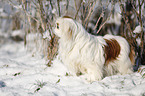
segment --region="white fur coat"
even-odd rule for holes
[[[60,37],[59,42],[59,48],[58,53],[62,61],[68,69],[72,75],[78,75],[81,73],[86,75],[86,79],[91,82],[96,80],[100,80],[105,76],[107,76],[117,74],[123,74],[132,73],[132,65],[133,65],[131,61],[132,60],[130,55],[129,54],[131,53],[129,44],[128,43],[123,37],[110,35],[105,35],[104,37],[100,36],[95,36],[91,35],[87,32],[86,31],[81,24],[70,18],[66,17],[61,17],[56,20],[55,34]],[[116,57],[111,57],[114,53]],[[112,52],[113,53],[108,53],[108,52]],[[113,51],[116,50],[115,52]]]

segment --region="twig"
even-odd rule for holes
[[[50,4],[52,9],[53,9],[52,0],[50,0]]]
[[[129,21],[128,18],[125,13],[126,13],[123,5],[121,2],[121,0],[119,0],[120,6],[120,8],[123,14],[123,18],[125,22],[125,24],[126,24],[132,38],[132,35],[133,31],[132,31],[130,26],[128,22]]]
[[[141,6],[142,6],[140,2],[140,0],[138,0],[139,6],[139,14],[138,18],[139,16],[139,21],[141,28],[141,46],[140,44],[141,50],[141,57],[143,60],[143,56],[142,58],[144,51],[144,35],[142,22],[141,17]],[[143,0],[143,1],[144,1],[145,0]]]
[[[105,11],[104,10],[102,4],[102,3],[101,1],[102,12],[99,17],[95,26],[93,29],[94,31],[96,29],[101,18],[102,17],[103,17]],[[106,6],[106,10],[107,8],[109,6]],[[106,5],[109,5],[109,1],[108,4]],[[112,12],[112,11],[111,10],[111,12]]]
[[[99,17],[95,26],[93,29],[94,31],[96,29],[100,20],[104,14],[104,12],[103,10]]]
[[[45,31],[46,28],[44,24],[45,19],[44,18],[45,14],[43,13],[45,12],[43,8],[43,2],[40,0],[38,0],[39,7],[38,11],[39,9],[40,19],[42,26],[43,31]],[[42,36],[44,35],[42,34],[41,32]]]
[[[66,10],[68,10],[69,2],[69,0],[67,0]]]
[[[87,21],[91,13],[93,12],[93,10],[92,6],[89,10],[89,12],[87,16],[84,21],[85,23]],[[95,3],[94,4],[95,6]]]
[[[144,2],[144,0],[142,0],[141,4],[140,5],[142,6]]]
[[[98,31],[95,33],[98,34],[102,28],[110,18],[114,7],[114,4],[111,5],[113,5],[111,9],[110,14],[105,21],[100,27]],[[112,2],[113,2],[113,1],[112,0]],[[103,14],[103,11],[102,12]],[[97,20],[97,22],[98,22],[98,21]],[[94,29],[95,29],[95,28],[94,27]]]
[[[50,23],[47,23],[48,27],[47,29],[49,30],[49,34],[52,40],[54,34],[52,34],[52,27]]]
[[[83,16],[82,21],[83,26],[85,26],[84,18],[86,18],[87,13],[87,9],[89,9],[89,4],[86,6],[84,6],[84,3],[83,6],[84,7],[86,8],[82,8],[83,11],[82,18]]]
[[[141,0],[138,0],[138,2],[139,6],[138,4],[139,10],[139,14],[135,8],[134,3],[133,5],[133,0],[132,2],[133,10],[136,14],[138,18],[139,23],[141,27],[141,45],[140,45],[142,49],[141,50],[143,54],[143,48],[144,50],[143,46],[144,48],[144,37],[143,26],[141,18],[142,14],[141,13],[141,7],[143,4],[144,0],[143,0],[141,4],[140,1]]]
[[[39,22],[39,20],[35,19],[37,18],[31,17],[33,16],[29,14],[25,9],[23,5],[22,4],[22,8],[25,14],[26,15],[28,15],[25,17],[30,17],[31,18],[37,22]]]
[[[111,12],[110,15],[105,22],[101,25],[99,29],[96,33],[98,34],[102,28],[104,26],[111,16]]]
[[[142,24],[141,15],[141,7],[140,0],[138,0],[139,6],[139,23],[140,21],[141,28],[143,28]],[[142,29],[142,30],[143,30],[144,29]]]
[[[61,16],[60,9],[60,1],[58,0],[57,1],[58,12],[59,16]]]
[[[75,20],[77,16],[80,9],[81,8],[81,4],[83,0],[81,0],[81,2],[79,6],[80,6],[77,10],[77,13],[75,15]],[[76,3],[75,2],[75,4],[76,4]]]
[[[89,10],[89,12],[87,16],[84,21],[85,27],[86,28],[87,28],[90,17],[92,15],[94,8],[96,4],[96,2],[91,3],[94,4],[92,6]],[[85,25],[85,23],[86,23],[86,24]]]
[[[39,8],[39,7],[36,1],[34,0],[32,0],[33,4],[37,7],[35,8]]]
[[[133,5],[133,0],[132,0],[131,5],[132,3],[133,10],[136,14],[138,17],[139,15],[136,9],[135,8],[134,3]]]

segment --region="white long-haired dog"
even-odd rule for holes
[[[60,37],[59,42],[59,48],[58,53],[63,63],[65,64],[72,75],[78,75],[78,73],[86,74],[87,78],[86,79],[91,82],[97,80],[101,80],[104,76],[108,76],[116,74],[123,74],[132,73],[133,57],[132,50],[131,52],[130,47],[128,43],[123,37],[110,35],[105,35],[104,37],[100,36],[94,36],[90,34],[85,30],[81,24],[70,18],[65,16],[66,17],[61,17],[56,20],[55,34]]]

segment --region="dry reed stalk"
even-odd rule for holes
[[[95,23],[95,27],[92,29],[95,30],[96,29],[101,18],[102,17],[104,16],[104,10],[101,2],[102,12],[99,17],[96,24]],[[107,8],[108,6],[105,7]],[[106,4],[108,5],[110,4]]]
[[[39,7],[38,11],[39,10],[40,19],[43,31],[44,33],[46,30],[45,17],[43,16],[45,16],[43,7],[43,3],[42,0],[38,0]],[[42,37],[43,35],[41,31]]]
[[[119,3],[120,3],[120,9],[121,9],[121,13],[124,13],[122,14],[123,19],[125,23],[125,25],[128,25],[125,28],[129,30],[130,36],[128,36],[128,33],[126,32],[126,36],[125,37],[128,40],[128,42],[131,42],[130,45],[135,50],[136,47],[137,45],[135,38],[133,37],[133,30],[131,29],[130,23],[129,23],[129,20],[125,11],[125,9],[122,3],[121,3],[121,0],[119,0]],[[127,30],[126,30],[127,31]],[[130,41],[131,40],[131,41]]]
[[[32,22],[31,19],[33,19],[38,23],[40,24],[38,29],[38,26],[35,31],[39,33],[41,33],[42,37],[43,35],[43,31],[44,33],[47,29],[49,31],[50,39],[50,41],[43,39],[41,40],[42,46],[38,46],[40,45],[39,42],[36,41],[38,40],[34,40],[36,46],[33,47],[39,47],[35,49],[38,51],[39,51],[43,52],[44,56],[47,56],[47,58],[49,61],[47,65],[49,66],[51,65],[51,61],[52,61],[54,57],[55,59],[57,52],[57,47],[58,45],[57,40],[58,40],[56,36],[54,35],[52,27],[52,23],[50,22],[52,22],[49,17],[47,17],[44,9],[45,5],[44,7],[43,4],[44,2],[42,0],[38,0],[38,1],[37,5],[36,2],[33,2],[38,13],[37,16],[38,16],[37,19],[31,16],[30,13],[33,10],[27,10],[27,7],[31,7],[29,4],[28,6],[26,2],[25,4],[25,0],[22,0],[22,10],[24,11],[25,15],[25,17],[28,22],[25,23],[27,23],[31,26],[29,26],[30,28],[30,32],[33,32],[34,31],[32,27],[31,29]],[[26,39],[27,33],[28,35],[28,30],[24,31],[26,32],[25,37],[25,45],[27,41]],[[51,7],[53,7],[52,5],[52,1],[51,3]],[[30,11],[29,13],[26,11]],[[58,0],[58,4],[59,2],[59,0]],[[26,27],[25,29],[27,29]]]
[[[61,16],[60,9],[60,0],[57,0],[57,5],[58,11],[58,15]]]
[[[57,55],[58,45],[58,37],[54,35],[53,34],[53,38],[49,41],[49,47],[47,47],[47,50],[49,54],[48,53],[47,57],[49,61],[47,64],[48,67],[50,67],[53,60]]]
[[[52,0],[50,0],[50,3],[52,10],[53,8]]]
[[[94,10],[95,4],[96,6],[96,1],[94,2],[92,2],[91,7],[89,10],[88,14],[84,21],[85,28],[87,29],[88,24],[91,16]]]
[[[84,0],[81,0],[81,2],[79,6],[80,6],[77,10],[77,6],[76,8],[77,12],[76,11],[75,18],[74,18],[75,20],[81,7],[82,1]],[[76,1],[74,0],[75,1],[75,5],[76,5]]]
[[[130,34],[130,38],[131,38],[129,42],[133,42],[131,44],[132,49],[133,47],[135,51],[136,50],[138,54],[137,53],[137,57],[141,58],[141,62],[140,63],[142,62],[143,64],[144,59],[143,54],[144,56],[144,50],[145,52],[144,48],[145,46],[144,42],[145,44],[144,37],[143,23],[142,18],[142,8],[141,10],[143,3],[144,5],[144,0],[142,0],[142,3],[141,0],[137,0],[138,4],[136,7],[135,4],[136,0],[135,1],[133,0],[130,1],[132,9],[134,9],[131,11],[133,11],[135,16],[137,16],[134,18],[137,18],[138,22],[141,27],[141,32],[139,34],[140,39],[141,37],[141,42],[139,46],[139,49],[136,41],[136,38],[133,37],[133,31],[131,30],[130,23],[127,21],[129,21],[125,11],[125,9],[123,5],[122,3],[121,5],[121,0],[119,0],[120,6],[120,8],[123,14],[123,18],[125,22],[126,26],[127,24],[127,29],[129,30]],[[136,26],[134,26],[133,29],[134,30]],[[138,7],[138,12],[137,10]],[[127,39],[129,38],[128,36]]]
[[[90,8],[88,3],[87,6],[84,6],[84,2],[83,5],[84,8],[82,8],[82,16],[81,14],[82,18],[82,25],[85,26],[85,21],[84,20],[86,17],[88,13],[87,10]]]
[[[95,30],[97,28],[98,24],[104,13],[105,12],[102,12],[99,17],[96,24],[95,23],[95,27],[92,29]]]
[[[140,0],[138,0],[139,8],[139,13],[138,17],[139,19],[139,23],[141,27],[141,46],[140,44],[141,50],[141,57],[142,55],[143,56],[144,50],[144,37],[143,26],[141,16],[142,18],[141,7],[143,4],[144,3],[140,3]],[[145,0],[141,1],[144,2],[144,1]],[[143,57],[142,57],[142,58],[143,58]]]
[[[99,28],[97,32],[95,33],[98,34],[102,28],[110,18],[112,14],[114,7],[114,3],[113,5],[114,0],[112,0],[111,5],[112,3],[112,7],[110,13],[110,14],[104,22]],[[103,9],[102,12],[99,18],[101,18],[101,15],[105,14],[104,13]],[[97,26],[98,21],[99,22],[98,20],[95,26],[96,28]],[[95,29],[95,28],[94,27],[94,29]]]
[[[121,0],[119,0],[120,6],[120,8],[123,14],[123,18],[125,22],[126,26],[127,24],[127,28],[129,31],[132,39],[133,34],[132,36],[133,32],[130,26],[128,18],[126,15],[126,14],[123,4],[122,5]]]
[[[67,12],[69,5],[69,0],[67,0],[66,9],[65,9]]]
[[[142,0],[142,2],[139,1],[141,0],[138,0],[138,2],[139,6],[138,4],[139,10],[139,14],[137,11],[133,3],[133,0],[131,2],[133,9],[133,10],[137,16],[138,17],[138,21],[141,27],[141,43],[140,47],[142,48],[141,51],[141,53],[143,53],[144,45],[144,38],[143,25],[141,17],[142,17],[141,8],[142,4],[143,6],[144,0]]]

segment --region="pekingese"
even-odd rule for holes
[[[59,42],[59,46],[58,53],[61,59],[64,64],[68,69],[72,75],[76,75],[81,74],[79,73],[85,74],[87,80],[90,82],[97,80],[101,80],[103,77],[118,74],[128,74],[133,72],[132,67],[134,63],[133,53],[126,39],[120,36],[106,35],[102,37],[103,36],[95,36],[88,33],[81,24],[69,17],[65,16],[66,17],[61,17],[56,20],[55,34],[60,37]]]

